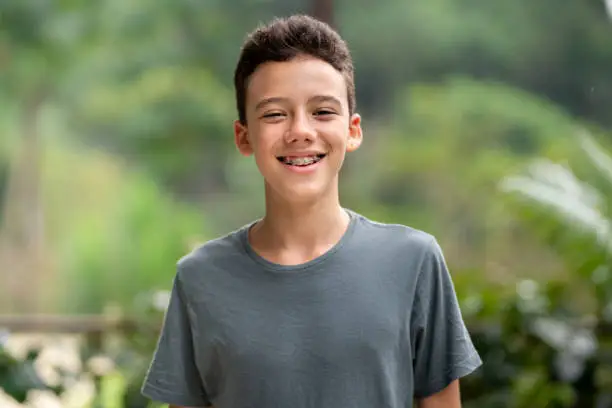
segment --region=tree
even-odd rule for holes
[[[312,13],[314,17],[319,19],[333,26],[335,22],[334,19],[334,4],[333,0],[312,0]]]
[[[0,16],[3,29],[0,33],[0,66],[3,70],[0,87],[12,102],[19,118],[18,125],[19,133],[17,153],[10,165],[0,224],[0,263],[2,271],[11,271],[3,275],[3,286],[10,295],[0,296],[4,302],[0,308],[7,308],[11,300],[16,303],[17,308],[35,308],[37,296],[26,296],[44,281],[46,267],[43,261],[45,247],[44,214],[40,194],[40,168],[42,141],[39,120],[41,112],[54,98],[61,85],[63,73],[70,55],[87,36],[87,19],[78,1],[56,2],[27,0],[7,0],[0,3]],[[87,10],[95,13],[94,7]]]

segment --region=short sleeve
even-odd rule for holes
[[[424,257],[418,278],[411,320],[411,335],[413,355],[414,385],[414,398],[423,398],[434,394],[444,389],[453,381],[471,373],[481,365],[482,361],[473,344],[463,320],[452,280],[441,249],[436,240],[432,239]]]
[[[160,337],[141,391],[144,396],[152,400],[173,405],[192,407],[207,407],[211,405],[205,391],[195,362],[191,328],[183,292],[177,275],[174,280],[169,303],[165,316]]]

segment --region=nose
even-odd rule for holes
[[[300,113],[292,116],[290,125],[285,134],[285,140],[287,143],[291,143],[309,141],[313,141],[316,136],[316,131],[313,126],[310,119],[309,115]]]

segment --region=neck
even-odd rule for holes
[[[290,252],[307,257],[315,256],[319,253],[326,251],[338,242],[346,230],[349,222],[349,216],[339,203],[339,195],[336,189],[312,202],[293,203],[277,195],[266,185],[266,213],[264,217],[253,229],[251,237],[255,246],[268,253]]]

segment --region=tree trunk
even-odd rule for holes
[[[0,228],[0,279],[2,291],[0,295],[0,311],[36,311],[41,294],[38,289],[41,285],[41,277],[43,276],[44,224],[43,208],[40,195],[40,181],[41,151],[38,118],[44,99],[43,91],[34,94],[24,105],[21,126],[22,137],[20,148],[10,167],[8,178],[4,205]]]
[[[318,19],[334,27],[334,7],[333,0],[312,0],[312,8],[313,16]]]

